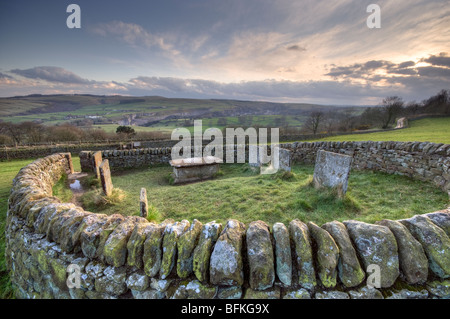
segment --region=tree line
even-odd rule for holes
[[[65,142],[98,142],[136,140],[153,140],[157,139],[170,138],[170,136],[167,136],[160,132],[136,132],[132,127],[119,126],[115,132],[107,132],[100,128],[90,127],[92,128],[82,128],[70,123],[65,123],[60,125],[48,126],[40,123],[30,122],[15,123],[5,122],[0,122],[0,145],[18,145]]]
[[[407,103],[399,96],[391,96],[384,98],[378,106],[366,108],[362,113],[357,115],[341,113],[334,111],[326,113],[312,111],[302,127],[302,131],[311,133],[315,135],[319,133],[332,133],[358,131],[372,129],[387,129],[395,127],[397,119],[403,117],[410,118],[414,118],[421,115],[426,116],[450,116],[450,90],[441,90],[439,93],[421,102],[414,101]]]

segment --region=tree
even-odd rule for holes
[[[136,133],[135,131],[132,127],[126,126],[119,126],[118,128],[117,126],[116,133],[119,134],[124,134],[128,136],[132,136],[137,134]]]
[[[382,128],[386,130],[389,126],[401,112],[404,104],[403,99],[397,96],[392,96],[384,99],[383,99],[381,107],[382,117]]]
[[[445,90],[441,90],[437,95],[431,97],[423,102],[424,106],[424,110],[426,113],[443,114],[450,114],[450,91]]]
[[[16,145],[16,146],[22,142],[25,136],[22,125],[20,124],[16,124],[8,122],[4,123],[2,123],[1,126],[0,131],[7,135],[13,140]]]
[[[324,116],[323,112],[317,111],[313,111],[315,112],[312,112],[306,121],[304,125],[304,128],[309,131],[313,133],[313,135],[316,135],[318,131],[320,125],[322,121]]]
[[[20,125],[23,131],[23,132],[27,139],[29,143],[38,143],[43,141],[45,132],[45,128],[40,124],[32,122],[24,122]]]

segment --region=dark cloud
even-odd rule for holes
[[[448,56],[448,54],[443,52],[436,56],[437,55],[432,55],[428,58],[424,59],[421,60],[424,62],[426,62],[431,64],[435,66],[441,66],[450,67],[450,56]]]
[[[0,79],[13,79],[13,77],[11,76],[0,72]]]
[[[407,62],[403,62],[399,64],[398,63],[398,68],[406,68],[415,66],[416,63],[413,61],[405,61]]]
[[[450,66],[450,58],[441,53],[439,56],[432,55],[428,58],[419,60],[422,62],[433,64],[433,66],[417,67],[415,61],[406,61],[397,64],[389,61],[379,60],[373,60],[363,63],[357,63],[347,66],[333,66],[327,75],[336,79],[363,79],[374,83],[383,80],[388,80],[393,76],[417,76],[441,79],[445,77],[450,78],[450,68],[446,67],[447,62]],[[394,80],[395,83],[405,78],[401,77]]]
[[[306,51],[306,48],[303,47],[298,45],[290,45],[292,46],[288,46],[287,49],[287,50],[292,51],[297,51],[301,52]]]
[[[450,78],[450,69],[448,68],[444,68],[429,66],[431,67],[421,67],[417,68],[419,75],[427,77],[443,77]]]
[[[39,79],[51,82],[65,83],[70,84],[88,84],[96,82],[84,79],[77,75],[71,72],[60,67],[48,66],[41,66],[28,69],[16,69],[9,71],[15,74],[28,78],[33,79]]]

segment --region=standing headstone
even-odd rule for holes
[[[260,146],[252,144],[250,144],[249,147],[249,163],[250,167],[260,168],[261,164],[260,157]]]
[[[67,159],[68,165],[68,169],[70,172],[70,174],[74,174],[74,170],[71,154],[70,152],[64,154],[66,159]]]
[[[106,160],[103,160],[99,167],[100,177],[103,190],[103,191],[106,196],[110,196],[112,193],[113,187],[108,159],[104,159]]]
[[[336,188],[340,197],[342,197],[346,194],[348,186],[348,181],[352,160],[351,156],[319,150],[317,154],[313,179],[313,183],[316,188],[327,187]]]
[[[102,153],[99,151],[98,151],[93,154],[93,167],[96,174],[97,179],[100,179],[100,173],[99,168],[102,162]]]
[[[279,169],[283,171],[290,172],[291,172],[291,151],[286,149],[279,148]]]
[[[147,218],[148,216],[148,207],[147,192],[145,188],[141,188],[140,195],[140,217]]]

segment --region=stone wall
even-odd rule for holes
[[[159,224],[150,223],[144,218],[132,216],[94,214],[72,204],[62,203],[52,195],[52,186],[62,175],[70,170],[71,157],[67,154],[55,154],[36,161],[22,169],[14,180],[8,204],[6,231],[6,259],[17,298],[151,298],[206,298],[246,298],[326,299],[333,298],[441,298],[450,297],[450,210],[421,215],[398,221],[385,220],[374,224],[352,221],[343,222],[331,221],[322,226],[295,220],[286,225],[279,223],[270,225],[257,220],[246,225],[236,220],[230,220],[223,224],[212,222],[166,220]],[[417,144],[418,160],[427,157],[427,164],[437,163],[423,172],[435,169],[448,170],[448,156],[442,154],[439,158],[434,156],[449,149],[425,144],[426,148]],[[314,151],[326,144],[300,144],[282,145],[293,149],[297,160],[312,161]],[[355,165],[363,165],[361,148],[354,144],[335,144],[332,149],[353,153],[360,158]],[[394,144],[368,144],[367,152],[376,159],[380,152],[388,154]],[[413,152],[414,143],[409,150],[396,150],[405,153],[405,158]],[[383,164],[384,157],[380,155],[379,170],[388,164]],[[167,156],[163,151],[159,151],[160,158]],[[381,288],[369,288],[369,283]],[[391,152],[394,159],[397,152]]]

